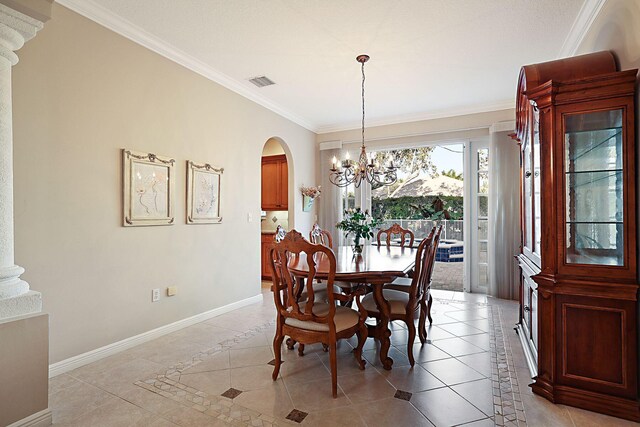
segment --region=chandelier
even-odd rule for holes
[[[364,65],[371,58],[365,54],[357,56],[356,60],[361,63],[362,77],[362,141],[360,153],[357,161],[351,160],[347,151],[345,159],[339,162],[334,155],[332,162],[332,167],[330,170],[330,182],[339,187],[346,187],[353,183],[356,188],[365,180],[373,186],[377,187],[385,185],[390,185],[396,182],[397,178],[397,167],[394,166],[392,160],[387,167],[381,167],[374,162],[374,158],[369,159],[366,152],[365,141],[365,78]]]

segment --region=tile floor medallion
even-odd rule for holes
[[[448,291],[434,291],[433,322],[428,331],[429,342],[422,346],[417,338],[413,348],[416,365],[411,369],[406,354],[407,331],[402,323],[393,322],[390,355],[394,360],[393,370],[385,372],[378,359],[378,344],[369,338],[362,353],[368,363],[364,371],[358,370],[352,352],[356,339],[342,341],[338,348],[338,398],[332,399],[328,354],[318,345],[307,346],[303,357],[283,346],[283,362],[277,382],[271,379],[274,356],[271,343],[274,331],[273,309],[268,289],[263,303],[254,307],[260,312],[251,321],[246,318],[251,306],[176,332],[154,344],[149,343],[52,379],[51,398],[55,424],[78,425],[229,426],[268,426],[291,425],[314,426],[411,426],[495,425],[526,426],[524,407],[521,400],[510,347],[503,330],[500,307],[492,305],[487,297]],[[83,387],[95,386],[95,398],[84,390],[85,408],[72,411],[60,403],[74,384],[79,381]],[[124,407],[141,421],[129,424],[108,421],[108,408]],[[215,331],[217,344],[208,346],[204,334]],[[179,356],[178,348],[200,348],[196,352]],[[165,353],[176,355],[172,364]],[[102,420],[87,425],[89,418]],[[124,378],[125,367],[132,377]]]

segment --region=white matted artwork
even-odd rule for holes
[[[191,161],[187,161],[187,224],[202,224],[221,223],[222,219],[220,207],[221,183],[221,175],[225,169],[212,166],[207,163],[201,164]]]
[[[175,159],[161,157],[151,153],[144,153],[131,150],[123,149],[123,189],[124,203],[123,226],[170,225],[174,223],[173,204],[173,196],[175,185],[174,167]]]

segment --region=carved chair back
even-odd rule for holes
[[[275,305],[279,316],[283,322],[287,318],[293,318],[303,321],[311,321],[328,325],[331,335],[335,336],[335,328],[334,319],[336,308],[333,290],[336,268],[336,260],[333,251],[326,246],[309,242],[296,230],[292,230],[284,236],[282,240],[273,245],[270,255]],[[312,285],[316,279],[317,267],[320,262],[328,266],[328,277],[326,281],[327,301],[329,308],[328,314],[319,317],[312,312],[315,302],[314,290]],[[290,264],[301,264],[305,262],[308,267],[308,273],[303,280],[295,277],[290,270]],[[305,301],[298,301],[300,295],[305,291],[307,296]],[[320,300],[318,304],[327,304]]]
[[[400,235],[401,239],[400,246],[403,247],[407,246],[412,247],[414,242],[414,233],[410,230],[402,228],[399,224],[395,223],[389,228],[384,230],[380,230],[377,235],[377,244],[381,247],[381,238],[383,234],[386,234],[386,245],[391,247],[391,239],[393,235]],[[409,240],[408,244],[406,244],[407,237]]]
[[[434,236],[433,231],[429,236],[421,241],[418,247],[414,269],[414,273],[409,291],[409,305],[408,310],[412,313],[415,309],[417,304],[422,298],[427,286],[429,261],[431,261],[429,257],[432,251]]]
[[[284,238],[287,232],[286,231],[281,225],[278,225],[276,229],[276,232],[274,238],[276,243],[282,241]]]
[[[328,231],[324,230],[316,223],[313,226],[310,232],[309,237],[310,242],[316,244],[321,244],[328,247],[333,249],[333,243],[331,234]]]
[[[428,290],[431,284],[433,272],[435,264],[436,254],[442,230],[442,226],[432,228],[430,235],[432,242],[426,254],[423,272],[424,277],[421,282],[422,288],[418,294],[421,299],[427,298],[428,294],[427,290]]]

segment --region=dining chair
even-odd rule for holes
[[[330,248],[334,250],[333,244],[333,240],[331,234],[327,231],[321,228],[316,222],[312,227],[312,228],[309,234],[309,239],[311,243],[321,244]],[[370,290],[361,284],[339,281],[335,281],[334,285],[340,288],[343,292],[348,294],[353,292],[356,289],[365,287],[367,292]]]
[[[276,242],[280,242],[285,236],[287,232],[286,231],[281,225],[278,225],[276,228],[276,232],[274,237],[275,241]]]
[[[399,320],[404,322],[407,326],[408,332],[407,353],[411,366],[415,366],[415,360],[413,354],[413,346],[416,333],[416,329],[414,319],[415,312],[420,309],[421,317],[421,324],[419,325],[420,341],[424,344],[426,341],[426,331],[422,317],[422,313],[427,311],[422,306],[428,293],[429,267],[430,256],[434,246],[434,237],[432,234],[431,238],[424,239],[419,245],[416,253],[415,270],[414,276],[411,280],[411,285],[408,292],[382,288],[383,297],[390,306],[389,321]],[[380,319],[381,315],[372,294],[368,294],[362,300],[362,304],[367,311],[370,317]]]
[[[292,229],[279,243],[274,244],[271,250],[271,264],[277,319],[274,341],[275,362],[272,380],[276,380],[282,363],[281,348],[285,335],[301,345],[321,343],[327,346],[329,351],[333,397],[337,398],[337,341],[357,335],[359,343],[353,352],[360,369],[364,369],[365,362],[362,358],[362,349],[368,335],[366,322],[367,314],[360,301],[361,291],[357,291],[350,295],[337,294],[332,292],[336,269],[336,260],[333,251],[326,246],[310,243],[298,232]],[[314,283],[319,261],[327,262],[328,268],[328,277],[325,290],[329,298],[328,303],[316,301],[313,287],[309,285]],[[289,268],[291,257],[305,257],[308,268],[308,275],[305,280],[296,280]],[[355,299],[358,310],[336,304],[336,301],[345,301]],[[299,301],[297,297],[304,289],[309,297],[304,301]]]
[[[327,231],[321,228],[316,222],[312,227],[309,234],[309,238],[310,242],[317,244],[321,244],[330,248],[333,249],[333,240],[331,234]]]
[[[403,228],[398,224],[394,223],[390,228],[378,231],[377,236],[377,242],[378,246],[382,246],[381,239],[382,235],[386,233],[386,245],[391,247],[391,239],[393,235],[400,235],[401,237],[400,246],[403,247],[408,246],[409,247],[413,247],[414,239],[414,234],[411,230]],[[408,235],[409,240],[409,244],[407,245],[405,243]]]
[[[423,298],[420,302],[421,312],[420,310],[419,333],[422,344],[426,339],[426,316],[431,324],[432,322],[431,309],[433,301],[431,293],[431,287],[433,271],[435,266],[435,260],[442,230],[442,226],[432,228],[427,239],[433,239],[433,244],[428,256],[426,275],[426,290]],[[410,292],[412,283],[412,278],[399,277],[390,283],[386,284],[383,288],[405,292]]]

